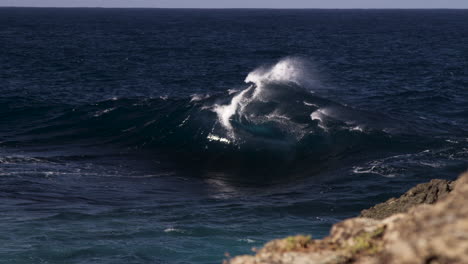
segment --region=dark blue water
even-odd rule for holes
[[[438,10],[341,11],[335,10],[228,10],[24,9],[1,8],[0,13],[0,250],[0,263],[221,263],[225,253],[243,254],[271,239],[298,233],[306,233],[318,238],[326,235],[333,223],[358,214],[360,210],[403,192],[414,184],[434,178],[452,179],[468,167],[468,11]]]

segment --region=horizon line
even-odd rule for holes
[[[92,6],[0,6],[0,8],[39,8],[37,9],[46,8],[69,9],[81,9],[79,8],[88,9],[179,9],[210,10],[230,10],[234,9],[245,10],[250,10],[254,9],[261,10],[467,10],[468,7],[459,8],[449,7],[432,7],[428,8],[424,7],[400,7],[402,8],[394,7],[367,7],[345,7],[341,8],[325,7],[305,7],[301,8],[289,7],[114,7]]]

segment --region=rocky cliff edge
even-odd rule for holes
[[[428,183],[417,185],[399,198],[390,200],[363,211],[359,217],[349,219],[334,225],[329,236],[321,240],[316,240],[308,236],[299,235],[269,242],[253,256],[239,256],[225,261],[226,264],[345,264],[353,263],[372,264],[382,263],[407,264],[421,264],[468,263],[468,173],[464,173],[457,181],[433,180]]]

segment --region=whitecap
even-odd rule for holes
[[[240,242],[245,242],[250,244],[251,243],[255,243],[256,241],[252,239],[247,238],[244,238],[236,240]]]
[[[116,108],[114,107],[112,108],[104,109],[104,110],[96,112],[94,115],[94,117],[98,117],[108,113],[115,110]]]
[[[164,229],[164,232],[167,233],[186,233],[186,231],[185,230],[172,227],[171,227]]]
[[[222,137],[212,134],[209,134],[207,137],[207,139],[211,141],[215,141],[227,144],[229,144],[232,142],[229,139]]]
[[[178,126],[179,127],[181,127],[189,120],[190,116],[189,114]]]
[[[194,94],[191,96],[191,100],[189,101],[194,102],[201,101],[205,99],[207,99],[211,96],[208,94],[203,95],[199,94]]]
[[[311,83],[318,83],[312,77],[309,62],[299,58],[288,57],[269,67],[260,67],[249,73],[245,79],[246,83],[251,85],[235,95],[234,95],[229,104],[223,105],[215,104],[212,110],[217,114],[219,122],[228,132],[228,136],[235,140],[235,133],[231,121],[234,116],[244,117],[248,119],[252,117],[256,117],[256,113],[245,113],[244,111],[249,104],[257,102],[269,102],[272,92],[269,88],[268,84],[274,83],[295,84],[297,85],[293,88],[289,85],[285,85],[283,89],[295,89],[299,86],[302,89],[310,91]],[[257,121],[261,121],[262,117],[261,115]],[[231,89],[228,93],[235,93]]]
[[[303,104],[307,106],[310,106],[318,108],[319,106],[315,104],[304,101],[303,100]]]

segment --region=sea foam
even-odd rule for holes
[[[278,98],[272,98],[276,91],[277,87],[271,88],[275,85],[282,85],[280,89],[291,89],[292,86],[301,88],[313,94],[312,86],[318,82],[311,75],[312,70],[310,63],[305,60],[300,58],[288,57],[271,66],[264,66],[256,69],[249,73],[244,82],[251,85],[233,96],[229,104],[223,105],[216,104],[213,108],[214,112],[217,114],[219,123],[228,131],[228,136],[235,140],[236,136],[232,123],[233,118],[237,115],[240,119],[244,119],[258,123],[259,121],[264,123],[270,121],[281,123],[290,118],[275,112],[262,116],[251,111],[247,113],[246,108],[255,103],[267,103],[274,100],[278,101]],[[279,98],[281,100],[288,98]]]

